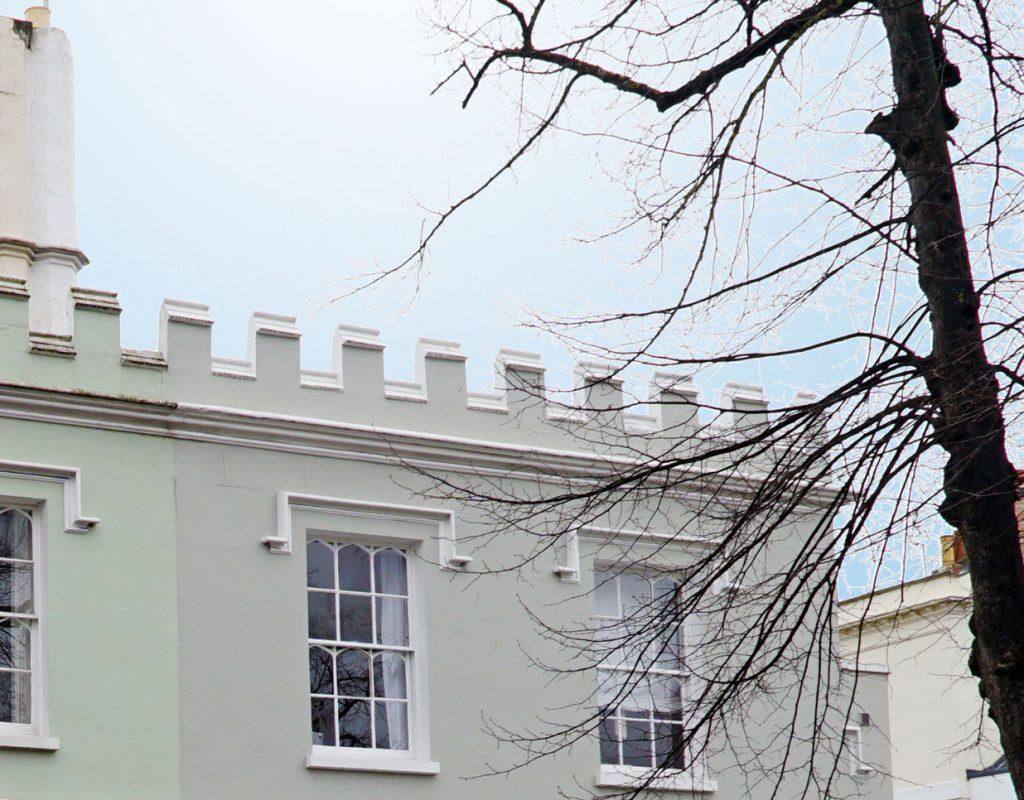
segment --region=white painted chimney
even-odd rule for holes
[[[71,337],[73,320],[71,290],[77,283],[77,273],[88,261],[78,248],[75,179],[74,81],[70,44],[64,32],[49,26],[49,8],[40,6],[26,10],[27,21],[0,18],[0,289],[15,293],[26,290],[29,295],[29,325],[33,333],[59,337]]]

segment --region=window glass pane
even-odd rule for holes
[[[400,699],[407,699],[405,659],[402,654],[394,652],[384,652],[376,655],[373,661],[374,671],[374,696],[379,698]]]
[[[334,677],[333,666],[334,658],[332,654],[322,648],[312,647],[309,650],[310,688],[311,694],[317,694],[334,695]]]
[[[619,723],[613,718],[609,717],[605,717],[601,722],[599,734],[600,740],[600,752],[602,764],[619,764],[618,739],[617,728]]]
[[[31,646],[31,633],[28,624],[15,620],[1,620],[0,625],[0,668],[19,669],[27,670],[31,668],[30,658]]]
[[[345,695],[353,697],[368,698],[370,694],[369,655],[363,651],[349,649],[337,654],[337,686],[339,695]]]
[[[656,715],[669,718],[679,718],[682,707],[680,682],[676,679],[663,676],[651,676],[649,686]]]
[[[657,761],[657,766],[678,769],[685,769],[686,765],[682,740],[683,729],[681,725],[655,721],[655,749]]]
[[[622,693],[624,678],[624,673],[611,670],[598,670],[598,685],[597,700],[599,708],[606,709],[612,709],[624,699]]]
[[[0,671],[0,723],[31,724],[31,674],[23,672],[8,672]]]
[[[339,578],[339,589],[350,591],[370,592],[371,588],[369,553],[361,547],[354,545],[348,545],[339,549],[338,554]]]
[[[309,637],[313,639],[336,640],[335,599],[336,595],[332,593],[308,591],[307,596],[309,631]]]
[[[634,618],[636,614],[642,610],[644,615],[649,615],[651,602],[651,586],[647,579],[637,574],[625,573],[619,577],[623,612],[623,616],[627,619]]]
[[[619,618],[620,612],[618,605],[617,588],[617,578],[608,572],[603,570],[596,570],[595,575],[595,597],[596,615]]]
[[[628,694],[622,701],[620,713],[623,715],[649,717],[652,703],[650,688],[644,676],[631,678],[633,684]]]
[[[678,588],[678,582],[671,578],[664,577],[657,579],[654,583],[654,597],[657,601],[658,607],[663,608],[674,604],[673,600]]]
[[[599,649],[595,654],[600,662],[610,665],[620,666],[629,663],[630,666],[636,659],[628,660],[632,640],[626,627],[622,622],[607,620],[598,620],[593,630],[595,647]]]
[[[32,591],[33,570],[32,565],[0,561],[0,612],[29,613],[33,612]]]
[[[624,735],[622,745],[622,764],[630,766],[652,767],[652,755],[650,737],[650,722],[646,719],[625,719],[623,723]]]
[[[334,550],[323,542],[313,541],[307,544],[307,586],[328,589],[334,589]]]
[[[375,589],[377,593],[407,595],[406,559],[398,552],[389,548],[377,552],[374,557]]]
[[[658,635],[652,645],[652,655],[655,659],[655,666],[660,669],[677,670],[683,666],[684,658],[683,624],[668,623],[666,628],[658,631]]]
[[[409,750],[407,710],[407,704],[403,702],[375,702],[375,709],[376,717],[375,722],[376,746],[381,749],[402,750]]]
[[[311,709],[312,735],[312,744],[324,746],[335,746],[334,699],[313,698]]]
[[[372,643],[371,597],[370,596],[338,594],[339,606],[340,638],[343,641]]]
[[[377,641],[382,644],[397,646],[409,646],[407,606],[407,600],[401,598],[377,597]]]
[[[363,748],[372,747],[370,719],[370,702],[365,700],[354,700],[338,699],[338,745],[342,747],[356,747]]]
[[[25,513],[12,509],[8,509],[0,513],[0,558],[9,558],[27,560],[32,560],[32,551],[31,520]]]

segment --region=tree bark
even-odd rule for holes
[[[938,443],[948,454],[944,475],[943,517],[960,531],[970,564],[973,599],[972,629],[975,636],[970,664],[1000,732],[1001,741],[1018,797],[1024,797],[1024,568],[1014,503],[1018,475],[1007,457],[999,387],[982,340],[979,307],[946,131],[957,124],[945,101],[945,88],[959,80],[955,68],[946,62],[940,39],[933,31],[921,0],[875,0],[889,43],[897,103],[893,111],[876,117],[866,130],[883,138],[890,146],[909,187],[919,284],[928,302],[933,336],[926,380],[936,406],[935,430]]]

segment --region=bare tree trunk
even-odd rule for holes
[[[1017,475],[1007,455],[998,383],[982,342],[978,294],[974,285],[960,202],[947,140],[956,119],[944,101],[944,88],[958,82],[956,68],[946,62],[940,39],[933,32],[921,0],[875,0],[889,40],[897,104],[890,113],[877,116],[867,129],[889,143],[910,189],[919,284],[928,301],[934,346],[928,361],[928,385],[936,404],[936,439],[949,456],[945,471],[942,516],[960,531],[969,558],[973,592],[972,628],[975,635],[971,665],[1000,731],[1002,745],[1019,798],[1024,795],[1024,574],[1014,502]]]

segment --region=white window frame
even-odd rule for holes
[[[10,509],[23,514],[30,519],[32,556],[32,613],[0,612],[0,619],[15,619],[28,621],[30,625],[30,723],[0,722],[0,749],[20,749],[50,752],[59,750],[59,739],[50,736],[47,682],[47,620],[45,581],[46,572],[45,541],[46,521],[43,502],[0,496],[0,512]]]
[[[628,789],[643,786],[661,792],[675,792],[696,794],[717,792],[717,782],[710,778],[702,759],[687,758],[686,769],[601,763],[598,753],[599,767],[595,783],[598,788]],[[687,569],[678,565],[650,565],[638,564],[630,566],[598,559],[593,562],[592,571],[595,581],[599,572],[610,572],[617,580],[627,574],[639,575],[652,582],[661,577],[675,577],[678,581]],[[693,695],[693,679],[688,667],[691,657],[692,621],[689,617],[678,624],[684,641],[681,663],[678,670],[651,669],[648,673],[675,677],[681,681],[681,702],[684,708]],[[590,617],[597,621],[616,621],[622,618],[598,614],[595,610]],[[623,666],[601,662],[596,669],[622,671]],[[617,608],[622,609],[621,586],[617,586]],[[622,743],[620,739],[620,761]]]
[[[862,727],[854,724],[849,724],[844,727],[842,745],[845,752],[843,756],[846,762],[846,773],[855,777],[861,777],[870,775],[875,771],[866,764],[863,758],[863,740]],[[852,742],[847,739],[850,734]]]
[[[687,668],[690,638],[686,619],[676,624],[676,635],[682,635],[682,651],[680,661],[675,670],[655,667],[646,670],[645,675],[658,676],[678,680],[680,684],[680,703],[685,704],[692,677]],[[642,578],[650,583],[653,599],[653,584],[659,579],[668,578],[678,582],[679,571],[670,569],[658,570],[647,568],[620,568],[609,566],[595,566],[595,578],[598,571],[609,572],[616,585],[616,606],[621,614],[623,607],[621,583],[624,576],[631,575]],[[629,769],[631,765],[621,764],[623,752],[622,723],[626,720],[617,712],[613,717],[618,723],[617,727],[619,763],[601,765]],[[597,665],[597,671],[631,673],[634,665],[627,662],[616,664],[603,662]],[[592,618],[601,622],[622,622],[624,618],[593,613]],[[653,763],[648,767],[633,766],[634,769],[651,772],[656,768]],[[651,728],[654,724],[653,713],[647,721]],[[662,767],[662,771],[670,770],[678,772],[687,771]],[[651,756],[652,762],[656,754],[652,750]]]
[[[314,512],[305,526],[296,525],[296,533],[301,529],[302,591],[306,593],[305,544],[316,540],[381,548],[390,547],[404,551],[406,555],[409,635],[407,677],[409,749],[400,751],[371,748],[352,748],[308,743],[306,766],[311,769],[396,773],[428,776],[440,773],[440,765],[431,759],[430,753],[427,666],[428,661],[423,593],[421,587],[425,562],[422,552],[427,543],[438,538],[438,512],[426,510],[422,515],[407,507],[395,506],[391,513],[386,506],[374,504],[374,509],[367,509],[363,503],[332,498],[319,498],[323,503],[314,503],[304,497],[304,503],[292,505],[291,511]],[[306,689],[304,710],[308,732],[311,706],[307,665],[305,680]],[[388,647],[353,643],[353,649],[382,650]],[[310,639],[306,634],[307,645],[315,645],[316,641]]]

